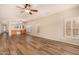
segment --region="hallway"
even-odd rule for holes
[[[19,36],[14,36],[10,37],[6,36],[7,37],[3,36],[0,36],[0,54],[3,55],[63,55],[61,54],[68,55],[75,54],[79,54],[79,46],[77,46],[65,43],[55,41],[41,38],[28,35],[23,35]]]

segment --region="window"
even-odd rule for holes
[[[73,38],[79,38],[79,18],[77,17],[69,19],[67,19],[65,21],[65,27],[64,25],[65,29],[65,37],[68,38],[66,37]]]

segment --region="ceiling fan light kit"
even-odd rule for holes
[[[30,11],[31,10],[26,10],[24,11],[29,13]]]

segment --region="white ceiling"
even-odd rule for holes
[[[67,3],[67,5],[53,4],[32,4],[32,8],[35,9],[37,9],[39,12],[32,14],[34,15],[30,15],[27,13],[20,13],[21,9],[20,9],[15,6],[22,6],[23,8],[23,5],[21,4],[1,4],[0,7],[0,20],[7,19],[15,18],[18,19],[22,18],[23,19],[27,20],[36,18],[45,16],[59,12],[64,10],[78,6],[79,5],[68,5]]]

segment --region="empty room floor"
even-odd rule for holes
[[[79,46],[74,45],[66,43],[56,41],[42,38],[37,37],[28,35],[21,35],[17,36],[13,36],[11,37],[5,36],[0,36],[0,54],[3,55],[78,55],[79,53]]]

